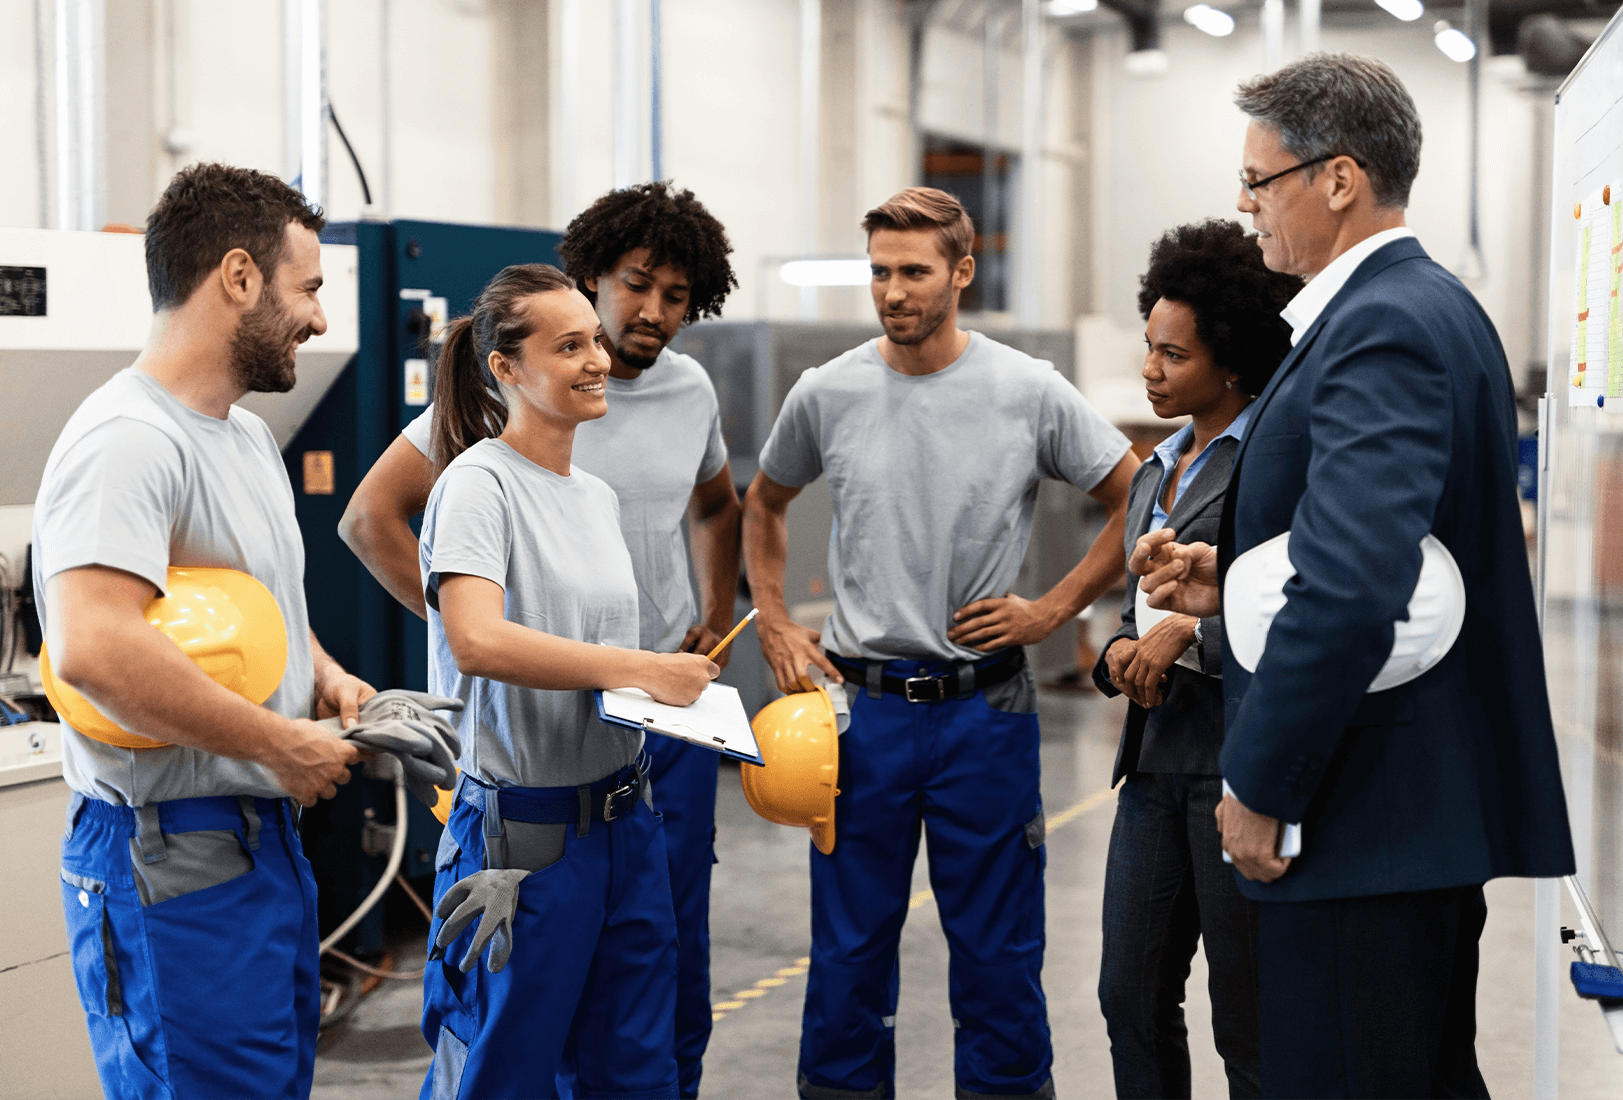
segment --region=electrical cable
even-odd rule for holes
[[[331,934],[321,941],[319,953],[324,954],[332,952],[334,947],[377,904],[396,877],[402,861],[406,844],[407,824],[407,794],[403,768],[393,756],[381,757],[392,761],[394,773],[395,811],[394,837],[386,869],[368,896]]]
[[[359,159],[329,101],[326,106],[327,114],[346,150],[358,175],[364,203],[368,206],[372,205],[372,197],[366,176]]]
[[[329,948],[326,953],[368,975],[382,979],[397,980],[420,980],[426,973],[426,969],[408,972],[385,970],[371,966],[335,948]]]

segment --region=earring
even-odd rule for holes
[[[1225,380],[1225,387],[1231,391],[1234,387],[1234,382],[1231,380]]]

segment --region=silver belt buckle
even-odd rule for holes
[[[904,698],[911,704],[937,702],[945,700],[943,677],[910,677],[904,681]],[[933,687],[933,695],[915,694],[915,685],[927,685]]]
[[[637,784],[631,783],[610,792],[605,796],[603,814],[603,821],[608,822],[613,820],[626,811],[615,808],[617,800],[628,795],[634,806],[637,792]]]

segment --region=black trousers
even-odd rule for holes
[[[1263,1096],[1285,1098],[1350,1097],[1488,1097],[1475,1057],[1475,1005],[1479,942],[1487,915],[1481,885],[1432,891],[1310,902],[1258,904],[1258,952]]]
[[[1251,1098],[1260,1095],[1256,976],[1256,907],[1239,894],[1232,869],[1223,862],[1213,811],[1221,797],[1220,777],[1137,773],[1126,778],[1119,793],[1104,886],[1103,939],[1099,995],[1110,1039],[1116,1091],[1118,1098],[1188,1098],[1191,1093],[1191,1067],[1183,1005],[1191,961],[1199,941],[1204,939],[1215,1046],[1224,1060],[1231,1099]]]

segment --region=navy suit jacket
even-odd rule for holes
[[[1301,339],[1265,389],[1236,455],[1219,538],[1220,577],[1236,555],[1289,530],[1293,577],[1254,675],[1228,655],[1224,665],[1226,735],[1220,758],[1225,779],[1249,808],[1303,826],[1303,854],[1272,885],[1241,880],[1241,892],[1256,900],[1293,901],[1385,894],[1481,883],[1498,876],[1560,876],[1575,868],[1546,688],[1541,643],[1516,487],[1516,424],[1510,373],[1494,327],[1471,293],[1408,237],[1385,245],[1364,261]],[[1421,567],[1420,540],[1429,532],[1449,548],[1463,575],[1467,601],[1463,630],[1447,657],[1416,681],[1372,695],[1365,691],[1391,651],[1394,621],[1404,616]]]

